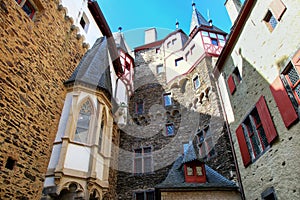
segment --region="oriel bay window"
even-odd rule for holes
[[[250,163],[255,161],[270,145],[274,141],[277,136],[277,133],[275,128],[270,114],[267,105],[263,96],[261,96],[259,100],[254,107],[251,112],[247,115],[243,121],[236,130],[236,134],[238,141],[242,157],[243,162],[245,167],[249,165]]]

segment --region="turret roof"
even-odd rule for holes
[[[86,84],[90,86],[94,87],[98,89],[104,89],[110,96],[112,93],[112,88],[111,84],[110,71],[108,53],[108,44],[107,39],[105,36],[96,40],[96,41],[92,48],[87,51],[83,57],[75,70],[69,79],[64,83],[67,84],[77,83],[80,84]]]

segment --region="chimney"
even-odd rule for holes
[[[241,9],[242,5],[242,4],[240,0],[226,0],[225,5],[228,14],[232,23],[232,25],[233,25]]]
[[[145,44],[151,43],[156,41],[157,39],[157,35],[156,28],[152,28],[145,30]]]

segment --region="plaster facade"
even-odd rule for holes
[[[216,68],[220,90],[220,95],[224,101],[224,106],[229,122],[241,174],[242,182],[245,189],[245,193],[246,199],[261,199],[263,192],[273,187],[276,195],[277,199],[298,199],[300,194],[298,184],[294,177],[299,177],[299,172],[298,168],[300,161],[295,155],[300,151],[299,146],[300,142],[298,133],[300,129],[299,122],[295,122],[294,124],[287,128],[279,112],[278,107],[272,94],[270,88],[275,80],[282,72],[295,55],[300,46],[299,41],[299,31],[296,25],[300,21],[299,9],[300,5],[298,1],[284,0],[281,1],[286,8],[275,28],[271,31],[264,20],[267,13],[271,8],[271,4],[276,1],[269,0],[265,1],[249,1],[252,5],[251,9],[240,11],[247,13],[248,17],[244,21],[243,26],[232,30],[239,33],[231,47],[226,47],[229,51],[221,60],[225,62],[217,62],[217,68],[221,69],[220,74]],[[276,139],[270,145],[260,156],[245,167],[243,163],[240,148],[236,134],[237,128],[244,120],[255,106],[261,96],[264,96],[269,111],[274,125],[278,134]],[[232,75],[236,66],[241,74],[241,82],[236,84],[236,91],[231,95],[227,81],[230,75]],[[283,33],[289,34],[283,37]],[[223,86],[226,81],[226,88]]]

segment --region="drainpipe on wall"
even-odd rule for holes
[[[225,111],[224,104],[221,93],[220,94],[220,89],[217,81],[216,80],[217,91],[220,99],[222,111],[224,115],[225,121],[227,132],[229,136],[230,144],[233,156],[235,168],[236,168],[237,178],[240,188],[240,189],[242,200],[246,200],[245,196],[242,182],[238,165],[236,154],[233,144],[232,137],[230,129],[230,126],[228,122],[227,116]],[[213,75],[212,73],[213,77],[215,77],[214,74]]]

